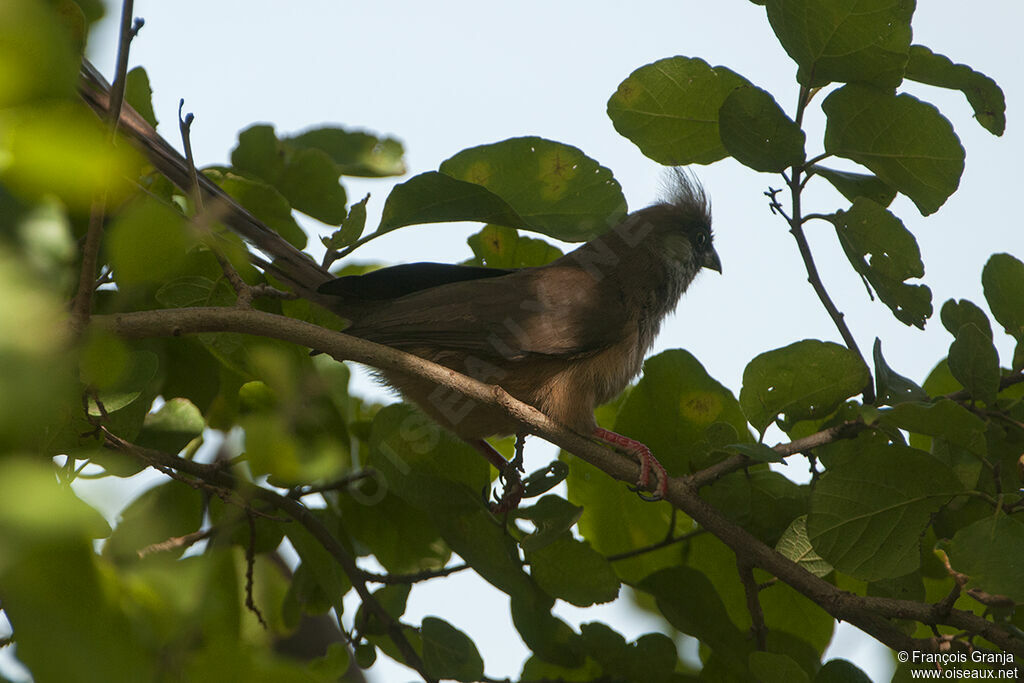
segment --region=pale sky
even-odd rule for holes
[[[226,162],[239,130],[255,122],[272,122],[282,134],[325,123],[391,134],[404,142],[409,175],[431,170],[463,148],[523,135],[537,135],[573,145],[613,171],[633,210],[656,199],[661,168],[615,131],[605,111],[607,99],[630,71],[665,56],[686,55],[725,65],[772,93],[791,116],[796,98],[795,67],[771,34],[763,8],[744,0],[698,2],[654,0],[631,3],[528,0],[514,3],[379,1],[136,1],[135,13],[147,22],[132,48],[131,65],[144,64],[151,79],[160,131],[178,146],[176,116],[179,97],[196,117],[191,140],[199,165]],[[1017,115],[1024,91],[1019,40],[1024,4],[1011,0],[932,0],[917,4],[914,41],[994,77],[1007,95],[1008,126],[1003,138],[995,138],[975,123],[963,94],[911,84],[906,90],[937,105],[951,120],[968,154],[960,189],[937,214],[923,219],[910,202],[899,198],[891,208],[918,238],[936,311],[925,332],[904,326],[878,301],[872,302],[841,252],[831,225],[816,220],[806,226],[826,285],[867,355],[879,335],[890,366],[920,383],[952,341],[938,320],[938,308],[950,297],[970,299],[985,308],[980,272],[991,252],[1006,251],[1024,259],[1024,238],[1018,209],[1024,140]],[[716,246],[723,263],[723,275],[707,272],[690,288],[654,349],[682,347],[695,354],[711,374],[738,395],[744,365],[756,354],[806,338],[839,341],[838,334],[809,286],[794,243],[782,221],[769,213],[763,191],[781,180],[727,161],[695,169],[712,200]],[[508,600],[481,581],[461,576],[416,587],[406,616],[413,624],[426,614],[440,614],[475,639],[492,677],[517,676],[526,651],[508,620]],[[480,225],[417,225],[394,232],[356,252],[357,260],[457,262],[470,255],[464,239]],[[880,646],[845,629],[831,654],[853,660],[876,680],[889,677]],[[629,639],[658,627],[650,618],[632,618],[624,601],[597,610],[559,610],[572,623],[605,618]],[[391,185],[405,179],[345,180],[351,202],[371,192],[368,226],[374,226]],[[107,20],[94,32],[89,54],[108,78],[113,67],[115,21]],[[805,211],[827,213],[848,205],[822,181],[804,197]],[[821,152],[821,96],[808,108],[808,157]],[[409,680],[413,675],[381,658],[371,673],[376,681]],[[1008,336],[996,334],[1004,366],[1013,352]]]

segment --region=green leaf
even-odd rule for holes
[[[255,175],[271,185],[277,185],[283,175],[286,163],[284,154],[273,127],[267,124],[256,124],[240,132],[238,136],[238,143],[231,153],[231,163],[234,168],[245,173]]]
[[[587,544],[565,535],[555,542],[527,554],[531,569],[531,574],[541,588],[550,595],[580,607],[585,607],[614,600],[619,595],[619,580],[607,559]]]
[[[1007,516],[1001,515],[980,520],[957,531],[949,547],[949,556],[954,569],[969,576],[968,588],[976,588],[991,594],[1007,596],[1017,603],[1024,603],[1024,521],[1021,514]]]
[[[767,0],[766,7],[769,21],[784,49],[799,66],[797,80],[805,86],[814,87],[834,82],[862,82],[892,88],[900,84],[907,61],[912,32],[910,24],[915,4],[912,0]]]
[[[411,588],[411,584],[392,584],[383,587],[373,592],[373,597],[388,616],[397,621],[405,613]],[[374,635],[383,635],[387,633],[387,627],[374,610],[369,609],[363,602],[359,607],[355,618],[355,622],[360,631]]]
[[[147,414],[142,429],[136,441],[138,445],[170,453],[177,453],[195,438],[201,435],[206,425],[202,415],[196,406],[185,398],[171,398],[155,412]]]
[[[326,152],[334,162],[342,175],[365,177],[381,177],[403,175],[406,171],[403,156],[403,148],[401,142],[389,137],[380,137],[361,131],[348,131],[339,127],[321,127],[306,131],[298,135],[283,138],[281,142],[285,147],[293,150],[316,149]]]
[[[751,672],[760,683],[809,683],[810,680],[807,675],[793,659],[785,655],[768,652],[755,651],[750,653],[748,657]]]
[[[867,167],[884,182],[910,198],[924,215],[934,213],[958,187],[964,166],[965,152],[949,121],[933,106],[906,94],[895,95],[889,92],[858,84],[852,84],[843,87],[829,95],[821,105],[828,118],[824,142],[826,152],[850,159]]]
[[[886,362],[882,354],[881,340],[877,337],[873,346],[873,358],[875,367],[876,393],[878,398],[877,405],[893,405],[909,401],[926,401],[930,399],[926,391],[911,380],[895,372]]]
[[[716,652],[734,659],[752,651],[752,644],[730,619],[720,598],[713,585],[703,573],[684,566],[678,566],[661,570],[643,580],[637,588],[654,596],[659,610],[672,626],[683,632],[696,638]],[[741,665],[736,665],[741,672],[746,669]]]
[[[825,663],[814,678],[814,683],[871,683],[870,678],[861,670],[850,662],[840,659],[832,659]]]
[[[991,340],[993,335],[990,322],[986,314],[974,303],[966,299],[958,300],[951,299],[945,302],[940,312],[940,318],[944,327],[956,338],[961,327],[971,322]]]
[[[298,249],[304,248],[307,240],[305,232],[298,225],[292,215],[290,202],[275,187],[264,182],[242,176],[222,168],[206,168],[201,172],[239,202],[246,209]]]
[[[959,90],[964,93],[973,110],[979,124],[994,135],[1001,136],[1005,129],[1005,98],[1003,92],[993,79],[962,64],[955,64],[946,56],[932,52],[928,47],[920,45],[911,45],[909,52],[909,59],[906,69],[905,78],[939,87]]]
[[[753,471],[733,473],[724,477],[702,492],[702,496],[712,505],[723,512],[729,519],[741,525],[752,534],[767,544],[775,544],[795,517],[806,512],[808,487],[796,484],[781,474],[763,469]]]
[[[760,591],[759,597],[769,635],[768,642],[769,651],[785,654],[795,658],[803,665],[811,660],[816,665],[822,651],[827,647],[832,638],[834,622],[818,605],[785,584],[776,584],[772,588]],[[688,566],[701,572],[708,577],[725,606],[730,618],[740,631],[748,634],[752,623],[745,590],[739,577],[735,552],[711,534],[703,534],[689,539],[685,562]],[[759,583],[769,580],[769,575],[755,569],[753,578]]]
[[[370,441],[371,455],[368,463],[379,471],[389,490],[413,506],[421,509],[442,510],[446,508],[484,511],[480,491],[489,483],[489,465],[476,451],[447,431],[440,428],[421,412],[406,404],[394,404],[381,409],[374,418]]]
[[[805,158],[805,133],[783,111],[768,92],[753,86],[741,86],[732,91],[725,100],[719,112],[719,130],[722,142],[731,156],[752,169],[763,172],[780,172],[789,167],[802,164]]]
[[[440,539],[440,532],[429,517],[391,493],[385,491],[382,483],[375,479],[373,484],[364,483],[339,497],[336,503],[347,530],[359,545],[374,556],[379,563],[391,573],[404,573],[443,568],[450,556],[450,551]]]
[[[682,349],[673,349],[648,359],[644,364],[643,375],[622,406],[615,422],[616,430],[646,444],[671,474],[683,473],[711,462],[703,462],[710,457],[710,445],[705,442],[705,432],[715,423],[730,424],[743,439],[749,433],[739,405],[729,390],[709,375],[697,359]]]
[[[305,568],[322,594],[339,615],[344,612],[343,597],[351,588],[351,583],[336,560],[324,547],[304,526],[293,523],[282,525],[285,533],[293,546],[301,561],[299,569]],[[311,511],[312,515],[323,522],[325,513],[318,511]]]
[[[227,306],[233,304],[237,297],[230,284],[223,278],[215,280],[201,276],[184,276],[174,279],[162,285],[155,295],[158,302],[167,307],[180,308],[195,306]]]
[[[45,543],[36,538],[30,546],[20,548],[19,561],[0,572],[4,587],[4,613],[17,628],[17,658],[30,670],[34,681],[146,681],[159,678],[152,633],[165,626],[146,614],[130,619],[124,611],[142,612],[144,608],[127,603],[132,590],[111,571],[108,563],[98,561],[87,539],[56,543]],[[60,657],[55,655],[54,642],[62,642]],[[152,600],[159,600],[159,594],[146,592]]]
[[[339,225],[346,216],[346,192],[339,182],[340,170],[327,152],[313,147],[291,147],[278,139],[271,125],[257,124],[239,133],[239,141],[231,156],[232,165],[244,174],[255,176],[277,190],[288,202],[290,206],[314,218],[330,225]]]
[[[578,636],[565,622],[551,614],[552,599],[538,589],[513,595],[510,602],[512,619],[516,629],[529,649],[537,656],[553,664],[575,669],[584,663],[584,657],[579,647]]]
[[[525,225],[526,221],[521,217],[501,198],[480,185],[461,181],[439,172],[426,172],[394,187],[386,200],[377,232],[386,232],[409,225],[455,221],[474,221],[512,226]]]
[[[901,322],[923,329],[926,319],[932,314],[931,291],[926,285],[906,284],[907,279],[924,277],[924,267],[916,240],[900,219],[883,207],[866,198],[857,198],[848,211],[837,211],[831,218],[841,245],[852,265],[870,284],[881,299]]]
[[[982,282],[985,296],[992,314],[1009,335],[1013,336],[1019,344],[1024,343],[1024,297],[1020,296],[1024,289],[1024,263],[1009,254],[1001,253],[992,255],[984,267],[982,274]]]
[[[198,530],[203,523],[203,494],[187,485],[171,479],[142,494],[124,509],[119,523],[103,548],[103,555],[117,562],[126,563],[137,561],[140,557],[139,553],[150,545],[163,542],[174,537],[179,537]],[[183,547],[153,554],[150,558],[176,560],[186,549]]]
[[[4,125],[0,138],[0,155],[4,158],[0,170],[0,181],[11,194],[34,201],[56,196],[73,212],[85,215],[98,193],[107,193],[109,206],[118,206],[134,186],[124,180],[139,176],[140,158],[130,144],[112,145],[107,129],[88,108],[76,101],[56,102],[12,108],[4,111]],[[0,101],[4,98],[9,73],[4,72],[4,81],[0,88]],[[29,54],[35,58],[43,48],[37,45],[30,48]],[[4,44],[4,55],[0,55],[0,69],[9,51],[8,44]]]
[[[158,372],[159,362],[157,355],[149,351],[139,351],[131,353],[126,365],[126,371],[115,385],[99,392],[98,399],[103,407],[102,411],[93,398],[89,399],[88,410],[89,414],[95,417],[116,412],[136,401],[148,388]],[[150,405],[145,405],[147,411]]]
[[[950,443],[964,448],[980,457],[984,457],[987,451],[985,434],[986,426],[985,421],[957,403],[944,397],[933,403],[906,402],[881,413],[880,423],[914,433],[942,437]]]
[[[756,462],[784,462],[784,457],[767,445],[762,443],[738,443],[724,446],[723,450],[738,453],[746,456]]]
[[[601,622],[582,623],[580,627],[583,644],[588,656],[600,664],[603,674],[615,680],[632,681],[642,681],[646,683],[659,683],[673,680],[672,674],[678,660],[678,654],[674,642],[668,637],[660,633],[648,633],[627,644],[624,637]],[[524,671],[523,680],[534,679]],[[584,680],[593,680],[595,676],[587,676]]]
[[[526,553],[536,551],[563,537],[564,533],[573,527],[582,515],[583,509],[556,495],[546,495],[531,507],[518,509],[515,513],[516,518],[529,520],[535,525],[536,531],[523,538],[519,543]]]
[[[339,250],[350,245],[359,239],[364,231],[367,213],[366,206],[370,196],[368,193],[363,199],[352,205],[339,230],[335,231],[330,237],[321,239],[323,243],[329,250]]]
[[[846,399],[862,391],[869,380],[868,369],[856,354],[835,343],[812,340],[806,340],[756,356],[747,366],[744,372],[740,403],[747,418],[758,431],[763,432],[781,413],[790,421],[822,417],[831,413]]]
[[[949,347],[948,364],[953,377],[965,387],[973,399],[981,401],[991,406],[995,404],[1000,378],[1000,371],[998,355],[990,336],[972,322],[960,327],[955,339]]]
[[[0,6],[0,45],[4,46],[0,58],[0,70],[4,75],[0,90],[0,109],[37,100],[72,97],[75,90],[80,62],[80,52],[75,48],[67,27],[50,5],[27,0],[12,0]]]
[[[877,176],[833,169],[817,165],[812,165],[809,170],[824,178],[848,200],[852,203],[859,197],[863,197],[872,201],[881,206],[888,207],[896,196],[896,190],[880,180]]]
[[[108,244],[114,276],[119,285],[130,286],[158,282],[175,273],[184,265],[186,254],[193,242],[187,231],[184,218],[175,210],[161,202],[146,199],[133,203],[118,215],[110,229]]]
[[[665,165],[709,164],[727,156],[728,152],[719,136],[719,111],[729,94],[737,87],[750,84],[745,78],[722,66],[712,67],[700,59],[677,56],[652,63],[635,70],[619,86],[608,102],[607,111],[617,131],[637,145],[643,154]]]
[[[339,183],[340,171],[325,151],[317,149],[301,149],[291,155],[280,180],[276,186],[287,199],[293,208],[329,225],[340,225],[347,215],[346,207],[347,197],[344,187]]]
[[[456,179],[482,186],[507,202],[525,222],[508,227],[523,227],[568,242],[584,241],[603,233],[618,223],[626,213],[626,202],[619,185],[610,171],[575,147],[537,137],[519,137],[463,150],[442,163],[438,171]]]
[[[833,567],[826,561],[819,556],[812,546],[808,537],[806,528],[807,516],[801,515],[793,520],[776,545],[777,551],[815,576],[822,577],[826,576],[833,571]]]
[[[155,129],[158,124],[152,104],[152,91],[147,73],[143,67],[139,66],[127,71],[125,83],[125,102],[137,112]]]
[[[53,463],[39,458],[22,457],[4,453],[0,461],[0,495],[5,504],[0,507],[0,548],[4,551],[0,558],[0,576],[25,553],[29,553],[37,546],[55,541],[75,543],[79,540],[108,537],[111,532],[110,526],[96,510],[77,497],[69,485],[58,482]]]
[[[545,265],[562,255],[562,251],[542,240],[521,236],[515,229],[496,225],[487,225],[480,232],[470,236],[467,241],[474,254],[474,258],[469,260],[469,264],[498,268],[512,268],[533,267]]]
[[[479,680],[484,674],[484,663],[475,645],[467,635],[444,620],[434,617],[425,617],[422,622],[421,630],[424,666],[429,673],[437,678],[471,682]]]
[[[745,420],[732,393],[714,380],[691,354],[682,350],[670,350],[649,359],[645,364],[644,375],[636,386],[615,403],[599,408],[597,412],[602,425],[628,435],[647,444],[670,473],[688,472],[722,459],[721,452],[709,443],[706,436],[709,426],[727,423],[731,426],[730,443],[749,435]],[[572,502],[585,508],[579,523],[580,531],[596,550],[606,555],[630,551],[662,541],[671,528],[680,535],[691,529],[692,523],[687,517],[672,515],[670,505],[645,503],[624,486],[578,458],[563,453],[561,457],[570,466],[569,497]],[[659,568],[679,564],[679,549],[671,546],[614,563],[615,571],[626,582],[637,582]],[[612,424],[616,409],[619,415]]]
[[[920,563],[920,538],[932,515],[953,496],[962,491],[962,485],[949,468],[928,454],[908,447],[861,440],[856,452],[833,460],[813,491],[807,523],[808,536],[815,550],[838,570],[859,579],[871,581],[901,576],[916,570]]]

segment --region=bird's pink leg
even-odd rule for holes
[[[666,470],[653,455],[648,447],[643,443],[609,430],[598,427],[592,434],[597,438],[610,444],[621,448],[638,460],[641,468],[637,483],[638,487],[645,489],[652,485],[650,480],[652,469],[655,473],[656,481],[653,500],[663,499],[667,491],[667,485],[668,479]]]
[[[498,514],[517,509],[522,499],[523,488],[519,472],[514,461],[510,463],[484,439],[466,439],[467,443],[472,446],[479,452],[498,470],[500,478],[504,484],[505,489],[499,501],[491,506],[493,512]]]

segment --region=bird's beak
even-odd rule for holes
[[[717,253],[714,249],[712,249],[705,253],[702,266],[716,271],[722,274],[722,267],[720,259]]]

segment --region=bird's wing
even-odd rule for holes
[[[377,301],[397,298],[442,285],[465,281],[498,277],[516,272],[514,269],[505,269],[421,262],[394,266],[373,271],[364,274],[341,277],[325,283],[318,288],[318,293],[366,301]]]
[[[607,347],[623,339],[629,323],[626,308],[618,293],[581,269],[562,264],[516,271],[503,276],[449,283],[386,301],[360,317],[346,332],[380,343],[407,349],[428,348],[475,353],[483,357],[513,360],[533,355],[568,357],[584,355]]]

